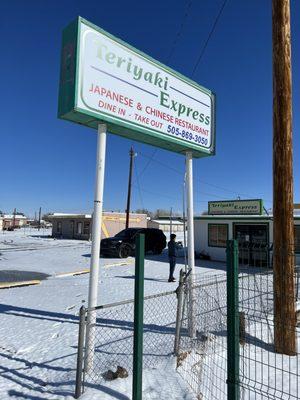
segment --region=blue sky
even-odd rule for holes
[[[92,211],[95,169],[96,135],[94,131],[57,118],[57,103],[62,29],[78,15],[83,17],[185,75],[190,77],[223,0],[141,1],[136,0],[101,2],[92,0],[78,1],[11,1],[2,1],[2,15],[0,28],[1,74],[1,140],[0,179],[1,185],[0,210],[11,212],[14,207],[31,215],[41,206],[44,212],[85,212]],[[264,199],[267,208],[272,207],[272,79],[271,0],[229,0],[193,78],[197,82],[215,92],[217,96],[217,156],[194,160],[195,213],[206,210],[208,200],[257,197]],[[144,207],[152,209],[173,207],[175,211],[182,211],[182,187],[185,157],[162,150],[156,152],[153,161],[149,162],[155,148],[130,141],[110,134],[108,138],[104,206],[105,210],[121,210],[125,209],[128,174],[128,152],[132,143],[137,154],[132,200],[132,209]],[[300,28],[299,24],[300,4],[299,0],[291,0],[292,27],[294,138],[294,172],[295,202],[300,202],[299,180],[300,176],[300,140],[299,136],[300,118],[298,110],[300,105]]]

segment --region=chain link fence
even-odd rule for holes
[[[81,334],[78,356],[77,374],[78,380],[75,397],[78,398],[83,392],[85,387],[95,384],[99,385],[107,380],[113,380],[116,376],[116,372],[124,376],[132,375],[133,359],[134,310],[134,300],[130,300],[121,302],[99,306],[94,309],[96,320],[93,331],[94,336],[93,340],[95,351],[91,368],[84,369],[84,362],[86,358],[84,341],[86,328],[86,318],[87,310],[83,310]],[[143,353],[143,369],[162,368],[169,363],[170,357],[174,355],[174,344],[176,327],[177,297],[176,291],[172,291],[144,297]]]
[[[300,359],[298,350],[300,345],[300,330],[297,321],[300,309],[299,298],[299,268],[293,246],[289,246],[288,250],[295,266],[293,270],[293,286],[291,291],[285,293],[285,301],[295,307],[295,315],[291,317],[290,323],[285,326],[276,324],[286,338],[288,329],[295,333],[296,351],[292,354],[284,354],[276,350],[274,313],[276,289],[273,267],[273,247],[256,245],[252,249],[242,244],[236,254],[236,282],[237,300],[233,304],[231,289],[227,285],[228,273],[216,276],[208,275],[201,275],[192,287],[193,295],[191,296],[187,282],[184,290],[183,315],[180,333],[180,343],[178,355],[178,371],[188,383],[198,399],[241,399],[245,400],[278,399],[300,399]],[[236,379],[232,380],[237,389],[235,398],[228,390],[230,360],[237,368]],[[195,299],[194,320],[196,335],[192,336],[189,329],[189,295]],[[229,315],[234,317],[238,327],[234,335],[227,325]],[[280,250],[281,280],[290,278],[285,275],[283,250]],[[228,345],[230,339],[234,340],[237,351]],[[233,266],[229,261],[227,269]]]
[[[257,257],[260,262],[253,262],[253,256],[240,258],[241,245],[239,251],[239,264],[240,268],[239,279],[239,311],[242,324],[242,338],[240,346],[240,375],[239,379],[241,398],[246,400],[251,399],[300,399],[300,359],[298,350],[300,343],[300,332],[296,322],[299,293],[299,268],[296,264],[296,256],[293,245],[286,245],[285,248],[278,249],[278,261],[281,272],[275,276],[273,268],[274,264],[272,255],[272,262],[267,266],[263,261],[263,257]],[[278,296],[278,285],[283,285],[285,280],[290,281],[289,290],[285,291],[283,296]],[[290,336],[297,342],[294,351],[288,351],[287,340]],[[286,342],[281,350],[275,345],[282,334],[282,341]],[[285,267],[287,260],[292,263],[292,269],[291,276]],[[285,305],[288,304],[292,312],[287,319]],[[287,322],[275,322],[279,315],[279,320]]]
[[[248,252],[251,257],[247,259],[245,249],[236,249],[236,254],[231,254],[232,259],[227,264],[227,274],[216,275],[211,273],[196,275],[192,285],[188,273],[175,291],[144,297],[144,321],[143,366],[145,371],[154,368],[162,370],[170,368],[170,359],[176,361],[177,372],[189,387],[196,399],[219,400],[232,399],[232,387],[236,388],[234,399],[252,400],[275,399],[300,399],[300,360],[298,349],[291,355],[276,351],[274,312],[276,292],[272,264],[269,249],[262,248],[263,253],[260,257],[257,247],[253,263],[253,252]],[[85,330],[86,326],[86,309],[81,314],[81,333],[79,341],[77,376],[81,377],[83,386],[100,385],[119,368],[125,374],[132,374],[133,357],[134,309],[133,300],[95,307],[96,318],[94,342],[95,352],[93,359],[93,368],[83,371]],[[300,309],[298,302],[299,292],[299,266],[293,269],[293,290],[285,295],[294,306],[297,313]],[[300,345],[300,334],[295,314],[289,326],[280,326],[284,336],[289,328],[295,333],[296,345]],[[80,381],[77,395],[83,392]],[[231,324],[235,324],[238,329],[232,329]],[[232,373],[231,368],[235,368],[236,376]],[[232,291],[236,293],[236,299],[232,295]],[[237,279],[232,283],[231,277]]]
[[[194,302],[194,316],[193,321],[195,334],[191,336],[189,326],[190,322],[189,311],[189,297],[191,296],[188,283],[187,281],[184,288],[184,295],[182,321],[180,333],[180,345],[177,360],[177,370],[182,377],[188,384],[198,399],[215,399],[219,400],[227,398],[226,376],[227,372],[227,333],[226,310],[226,275],[216,275],[196,276],[195,281],[192,287]]]

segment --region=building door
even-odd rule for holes
[[[239,262],[245,264],[255,266],[259,266],[264,267],[268,265],[269,261],[269,251],[268,228],[268,224],[234,224],[234,238],[238,240],[239,248]]]
[[[75,231],[75,221],[71,220],[70,224],[71,238],[74,239]]]
[[[83,226],[82,222],[78,222],[77,225],[77,234],[78,236],[82,235],[83,230]]]

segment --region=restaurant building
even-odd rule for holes
[[[250,264],[257,265],[270,264],[272,259],[273,229],[273,216],[264,212],[262,200],[235,200],[231,201],[209,202],[208,215],[203,215],[195,218],[194,224],[195,232],[195,251],[208,256],[212,260],[226,262],[226,241],[232,239],[237,239],[239,244],[239,259]],[[300,261],[300,215],[294,214],[294,222],[295,242],[293,246],[297,263]]]

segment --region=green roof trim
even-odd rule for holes
[[[214,220],[218,221],[223,220],[230,220],[251,221],[258,221],[263,220],[261,221],[267,220],[265,221],[273,220],[273,216],[261,215],[252,216],[244,215],[237,216],[221,215],[214,215],[208,216],[210,215],[206,215],[204,216],[196,216],[195,215],[194,220],[210,220],[208,221]],[[294,215],[294,220],[300,220],[300,215]]]

